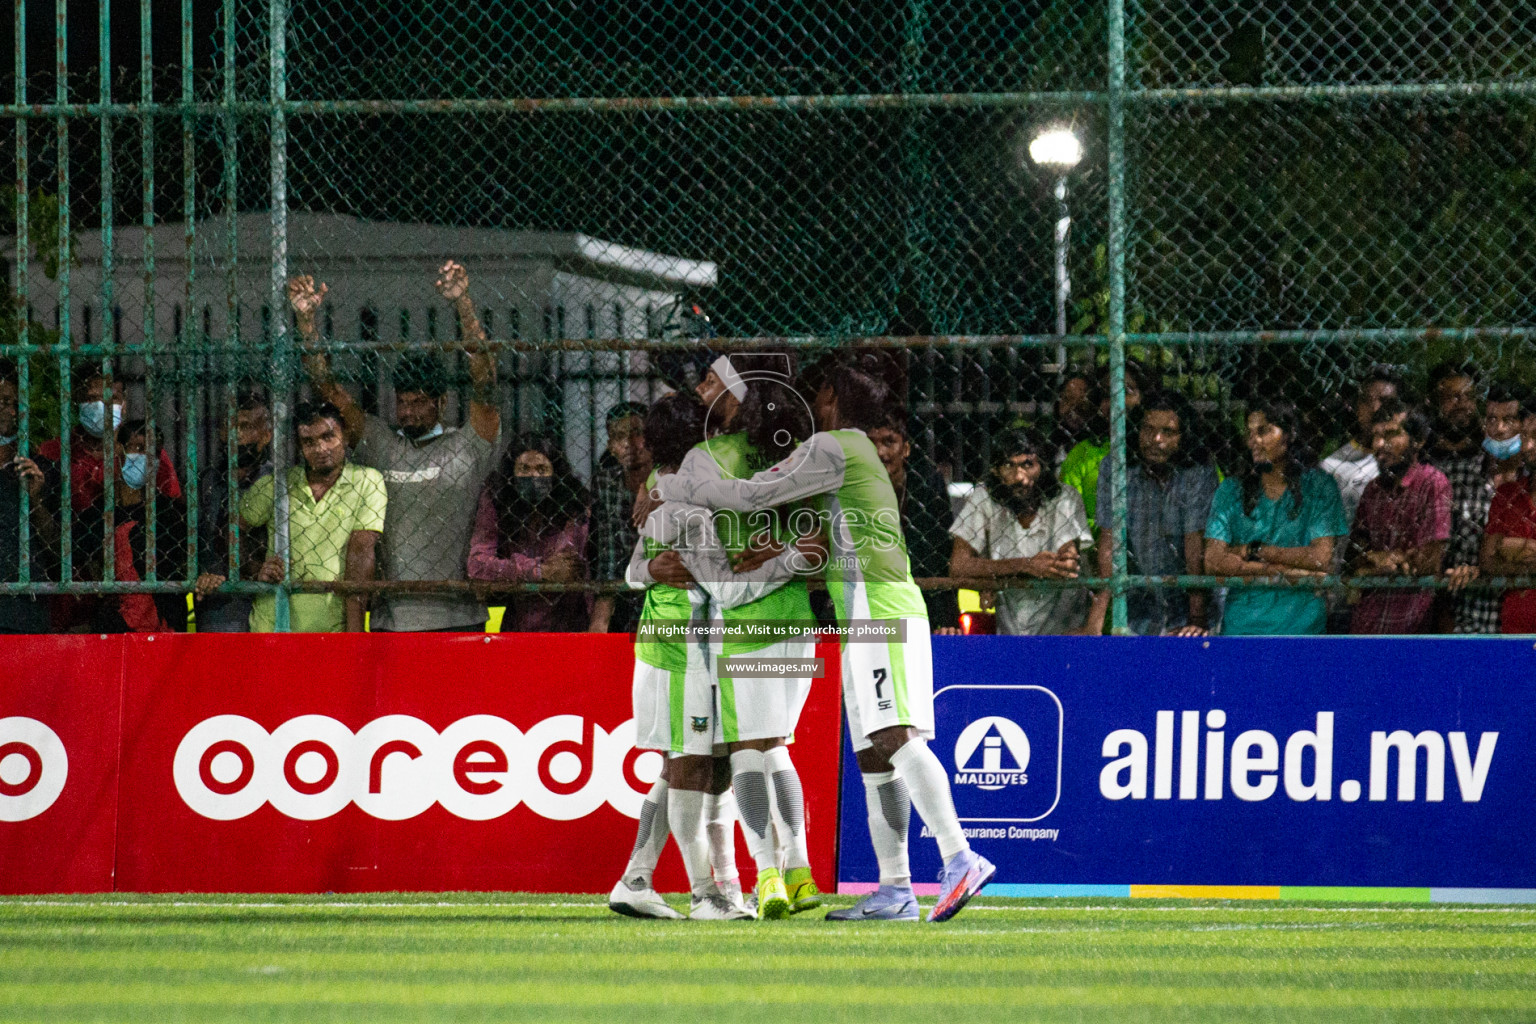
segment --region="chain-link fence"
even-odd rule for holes
[[[809,4],[791,1],[736,11],[693,2],[378,8],[279,0],[79,5],[17,1],[0,111],[4,114],[6,308],[0,311],[0,553],[1,629],[183,628],[196,581],[196,628],[346,629],[472,629],[498,607],[506,629],[627,628],[637,611],[624,579],[637,538],[629,510],[656,464],[644,440],[647,407],[668,391],[704,385],[719,351],[789,352],[803,390],[826,379],[828,361],[855,359],[891,392],[872,435],[900,502],[905,541],[937,626],[957,623],[956,589],[968,582],[1008,631],[1223,629],[1228,632],[1498,630],[1506,578],[1522,577],[1528,518],[1516,442],[1536,372],[1536,15],[1527,3],[1101,3]]]

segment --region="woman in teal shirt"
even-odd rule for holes
[[[1217,488],[1205,532],[1205,569],[1209,575],[1239,577],[1285,577],[1295,580],[1324,577],[1331,569],[1334,545],[1349,533],[1337,485],[1329,475],[1310,466],[1299,441],[1299,418],[1294,404],[1279,400],[1260,404],[1247,415],[1245,440],[1251,459]],[[1326,625],[1326,602],[1315,590],[1298,587],[1272,590],[1233,588],[1228,594],[1222,628],[1223,635],[1302,635],[1323,633]]]

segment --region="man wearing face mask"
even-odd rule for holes
[[[392,428],[381,418],[364,414],[349,392],[332,378],[327,358],[316,352],[306,356],[306,366],[318,391],[342,412],[357,463],[381,471],[388,491],[388,516],[382,537],[381,578],[396,581],[463,581],[479,496],[492,467],[500,436],[500,414],[496,402],[495,357],[477,346],[487,338],[470,297],[467,270],[451,260],[441,267],[435,284],[439,293],[456,307],[461,340],[467,347],[471,385],[467,428],[444,425],[448,379],[442,357],[437,351],[413,350],[401,355],[393,373],[397,426]],[[486,605],[473,595],[452,593],[427,594],[382,594],[374,603],[371,628],[376,631],[483,631],[487,616]],[[301,335],[313,349],[319,342],[315,316],[327,289],[306,276],[289,280],[289,297]]]
[[[114,525],[111,579],[121,582],[136,582],[148,579],[151,565],[160,580],[186,579],[187,560],[186,506],[183,500],[148,491],[150,435],[143,419],[126,421],[117,431]],[[92,633],[185,631],[188,622],[184,592],[151,594],[133,593],[110,596],[95,605]],[[81,514],[80,522],[92,540],[103,533],[104,504],[97,504]],[[150,539],[151,505],[153,510],[154,539]]]
[[[1498,634],[1502,594],[1488,589],[1462,589],[1481,574],[1479,566],[1482,539],[1497,485],[1515,479],[1522,459],[1520,428],[1524,404],[1518,392],[1508,383],[1496,381],[1489,387],[1480,424],[1477,414],[1477,381],[1473,371],[1459,363],[1443,363],[1430,372],[1428,394],[1434,417],[1434,441],[1425,460],[1445,474],[1452,490],[1451,531],[1446,552],[1446,574],[1450,587],[1437,604],[1438,631],[1462,634]]]
[[[77,512],[97,502],[102,496],[105,477],[105,462],[103,438],[109,431],[115,433],[122,425],[126,400],[123,384],[103,374],[99,361],[77,365],[72,397],[77,409],[77,425],[70,434],[70,494],[72,507]],[[161,448],[155,469],[155,486],[159,493],[169,498],[181,498],[183,492],[169,455]],[[52,439],[39,446],[37,455],[56,464],[62,459],[61,439]],[[109,389],[111,394],[110,428],[107,424],[108,410],[105,398]]]
[[[992,441],[993,464],[983,486],[972,490],[949,532],[954,537],[950,573],[959,578],[1030,576],[1046,579],[1071,580],[1080,576],[1079,551],[1093,541],[1082,497],[1073,487],[1062,487],[1046,463],[1050,450],[1030,431],[1009,428]],[[997,594],[997,625],[999,634],[1024,635],[1069,634],[1081,628],[1087,609],[1087,595],[1079,589],[1043,590],[1004,589]]]
[[[195,587],[197,632],[248,632],[251,602],[247,595],[214,593],[229,577],[232,533],[236,525],[230,513],[231,481],[234,485],[235,507],[255,480],[273,473],[271,446],[273,435],[266,396],[259,390],[247,387],[237,397],[235,423],[235,463],[231,473],[223,446],[209,457],[210,464],[203,480],[200,519],[199,575]],[[266,529],[240,530],[240,578],[250,580],[258,573],[266,543]]]

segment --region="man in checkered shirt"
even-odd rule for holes
[[[1452,520],[1445,561],[1453,632],[1460,634],[1498,634],[1503,593],[1486,589],[1461,589],[1477,577],[1480,548],[1496,484],[1515,478],[1521,458],[1518,451],[1503,459],[1496,457],[1518,435],[1526,404],[1513,388],[1496,382],[1489,390],[1481,426],[1477,414],[1478,383],[1474,371],[1460,363],[1443,363],[1432,369],[1428,383],[1428,402],[1434,417],[1434,441],[1426,451],[1426,461],[1445,474],[1451,486]]]
[[[606,451],[596,467],[593,482],[592,538],[595,578],[601,580],[623,580],[639,533],[630,520],[635,495],[652,471],[652,458],[644,443],[645,405],[626,401],[613,406],[606,414]],[[639,620],[640,602],[633,593],[599,595],[594,602],[589,624],[589,632],[633,632]]]

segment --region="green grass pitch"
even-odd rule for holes
[[[489,894],[374,894],[355,896],[203,896],[16,897],[0,899],[0,1021],[478,1021],[482,1020],[681,1021],[1326,1021],[1536,1021],[1536,908],[1212,902],[979,900],[949,924],[830,924],[817,911],[778,923],[647,922],[617,917],[599,897]]]

